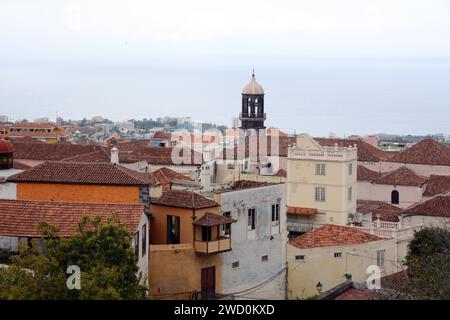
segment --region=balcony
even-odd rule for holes
[[[231,223],[237,222],[235,220],[218,214],[210,213],[205,213],[205,215],[194,222],[194,250],[200,254],[213,254],[231,250]]]
[[[242,122],[242,120],[251,121],[262,121],[266,120],[266,113],[263,113],[262,116],[260,116],[256,114],[245,114],[241,113],[239,114],[239,118]]]

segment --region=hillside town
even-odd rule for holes
[[[127,229],[134,254],[138,279],[147,290],[146,297],[157,300],[240,299],[303,299],[364,300],[381,299],[400,288],[408,280],[408,269],[404,262],[410,251],[410,244],[417,233],[426,228],[450,228],[450,139],[444,134],[425,136],[398,136],[385,134],[315,137],[305,133],[290,133],[265,125],[266,119],[277,112],[265,104],[265,92],[253,73],[241,93],[241,105],[232,109],[235,116],[231,127],[209,123],[197,123],[189,117],[148,119],[113,122],[101,116],[77,121],[63,120],[60,116],[54,123],[47,119],[10,121],[6,116],[1,117],[0,130],[0,264],[7,267],[23,245],[29,246],[33,240],[43,238],[38,226],[44,222],[55,227],[54,239],[77,237],[80,221],[86,216],[106,220],[113,216]]]

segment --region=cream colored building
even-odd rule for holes
[[[346,227],[334,225],[326,225],[317,229],[312,230],[298,237],[287,245],[288,283],[288,299],[307,299],[320,294],[316,284],[321,283],[321,293],[349,280],[365,284],[371,275],[368,271],[369,265],[381,277],[401,270],[401,265],[398,261],[394,239],[380,237],[363,232],[353,227]]]
[[[357,164],[357,147],[329,147],[321,146],[307,134],[301,134],[296,137],[296,144],[289,148],[287,162],[287,193],[288,219],[288,228],[290,232],[303,232],[310,229],[315,225],[321,225],[329,223],[341,225],[348,225],[352,215],[356,212]]]

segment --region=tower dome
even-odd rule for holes
[[[242,111],[240,114],[241,126],[239,126],[243,129],[265,129],[264,122],[266,119],[266,115],[264,111],[264,90],[262,86],[257,82],[253,71],[252,77],[250,83],[245,86],[242,93]]]
[[[243,90],[242,94],[255,95],[262,95],[264,94],[264,90],[262,86],[257,82],[254,74],[252,74],[252,77],[250,83],[247,84],[243,89]]]

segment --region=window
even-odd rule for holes
[[[231,224],[225,224],[224,226],[223,224],[223,229],[224,235],[230,235],[231,233]],[[230,218],[231,218],[231,212],[225,212],[224,211],[223,216]]]
[[[272,207],[272,222],[278,222],[279,220],[279,204],[277,203],[278,204],[273,204]]]
[[[385,250],[378,250],[377,253],[377,266],[381,268],[382,270],[384,267],[384,256]]]
[[[180,242],[180,218],[181,217],[168,215],[167,218],[167,244],[179,244]]]
[[[391,203],[394,204],[399,204],[399,192],[397,190],[393,190],[391,193]]]
[[[325,176],[325,164],[316,164],[316,175],[320,175]]]
[[[256,225],[256,208],[250,208],[252,209],[248,209],[248,230],[254,230]]]
[[[211,241],[212,236],[212,231],[211,227],[206,226],[202,226],[202,241]]]
[[[305,260],[305,256],[303,255],[296,255],[295,258],[295,260],[300,261],[304,261]]]
[[[351,175],[353,174],[353,165],[354,164],[350,163],[348,169],[348,174]]]
[[[142,232],[142,257],[144,257],[146,253],[147,249],[147,224],[144,224],[142,227],[141,234]]]
[[[315,201],[325,202],[326,197],[325,196],[325,188],[323,187],[316,187],[315,190]]]
[[[263,262],[267,262],[268,260],[268,255],[265,255],[261,257],[261,261]]]
[[[352,187],[349,187],[348,190],[348,201],[351,201],[352,199]]]
[[[235,169],[235,165],[233,164],[228,164],[227,167],[229,169]]]
[[[136,232],[135,237],[135,241],[134,245],[135,255],[138,259],[139,255],[139,232],[140,231]]]
[[[337,258],[341,258],[342,257],[342,253],[340,252],[336,252],[335,254],[334,252],[334,257]]]
[[[239,266],[239,261],[234,262],[232,264],[232,268],[238,268]]]

